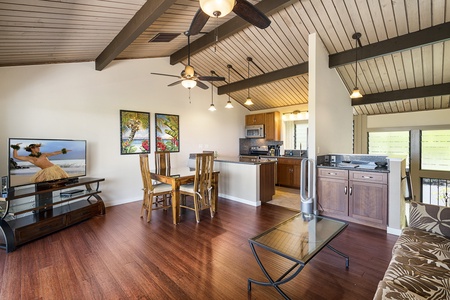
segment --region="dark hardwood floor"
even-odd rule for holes
[[[252,254],[248,242],[249,238],[295,214],[295,212],[285,208],[268,204],[257,208],[220,198],[219,211],[212,220],[207,211],[202,211],[201,222],[197,225],[193,212],[184,212],[181,224],[173,225],[170,212],[155,211],[150,224],[139,218],[141,203],[137,202],[107,208],[107,213],[46,237],[27,244],[8,254],[0,249],[0,299],[223,299],[283,299],[273,288],[253,285],[251,293],[247,293],[247,278],[263,280],[263,275]],[[397,237],[379,230],[351,223],[346,230],[332,242],[332,246],[350,255],[350,269],[346,269],[344,259],[326,248],[315,257],[294,280],[281,287],[293,299],[372,299],[378,283],[385,271],[391,256],[391,249]]]

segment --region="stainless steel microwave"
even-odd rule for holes
[[[248,138],[264,138],[264,125],[252,125],[250,126],[246,126],[245,129],[245,137]]]

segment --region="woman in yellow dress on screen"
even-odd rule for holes
[[[66,154],[67,152],[72,151],[64,148],[58,151],[51,152],[45,153],[40,152],[41,144],[31,144],[24,149],[28,152],[30,152],[29,156],[22,156],[18,155],[18,151],[21,143],[19,143],[10,147],[14,149],[13,153],[13,157],[16,159],[29,162],[42,169],[38,172],[31,178],[31,182],[41,182],[67,178],[69,177],[67,173],[59,166],[52,163],[48,158],[49,157],[62,154]]]

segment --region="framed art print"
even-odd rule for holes
[[[146,112],[128,111],[124,110],[120,110],[120,126],[121,130],[120,134],[121,140],[121,154],[135,154],[150,153],[150,113]]]
[[[179,152],[179,115],[159,114],[155,114],[155,135],[156,139],[155,143],[156,147],[156,151]]]

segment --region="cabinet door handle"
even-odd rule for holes
[[[344,190],[344,194],[347,195],[347,186],[345,186]]]
[[[337,175],[337,173],[328,172],[328,175]]]
[[[373,177],[371,176],[362,176],[362,178],[367,179],[373,179]]]
[[[350,187],[349,191],[349,195],[352,195],[352,187]]]

